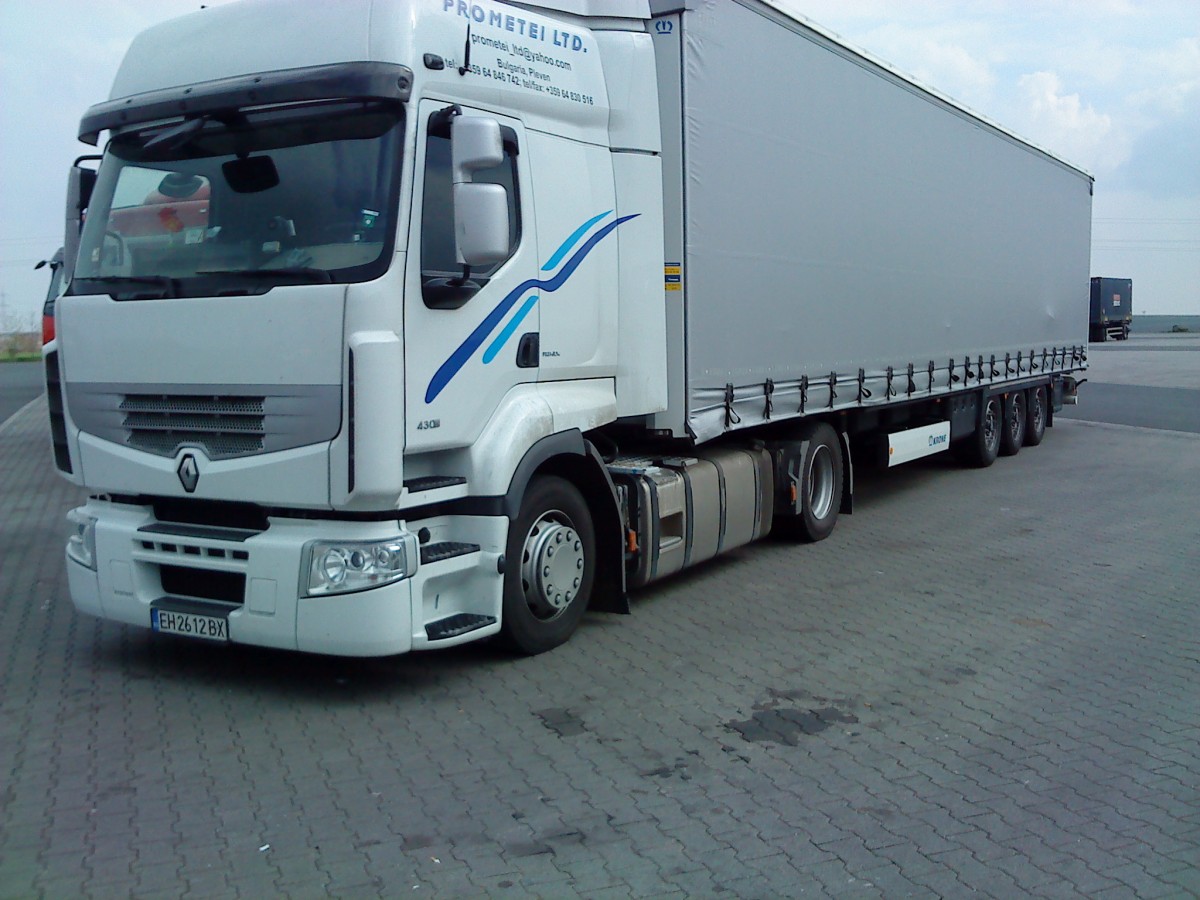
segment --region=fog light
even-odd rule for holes
[[[69,511],[67,518],[74,528],[67,541],[67,553],[70,559],[94,571],[96,570],[95,533],[96,518],[86,513],[80,507]]]
[[[415,536],[403,535],[378,541],[358,542],[312,542],[305,549],[306,592],[308,596],[319,596],[365,590],[403,579],[414,572],[416,559]]]

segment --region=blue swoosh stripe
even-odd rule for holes
[[[485,352],[482,358],[484,364],[490,363],[539,299],[538,295],[533,294],[525,302]]]
[[[610,214],[611,210],[597,215],[585,222],[565,240],[545,264],[541,267],[541,271],[552,271],[566,254],[592,226]]]
[[[435,399],[492,332],[520,297],[530,290],[541,290],[550,294],[562,287],[578,266],[597,244],[621,224],[638,216],[634,214],[617,219],[599,230],[579,249],[554,277],[548,280],[530,279],[517,286],[496,306],[436,371],[427,389],[424,402],[429,403]]]

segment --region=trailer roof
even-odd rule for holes
[[[1094,177],[1087,170],[1043,146],[1024,137],[987,116],[969,107],[866,50],[851,43],[835,32],[802,15],[779,0],[733,0],[748,8],[766,7],[777,15],[798,25],[842,49],[851,57],[856,57],[862,62],[886,72],[937,102],[957,110],[1002,135],[1047,157],[1093,181]],[[661,15],[698,8],[697,0],[650,0],[650,8],[653,15]]]

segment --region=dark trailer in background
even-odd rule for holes
[[[1102,342],[1108,340],[1128,340],[1133,316],[1132,303],[1132,279],[1093,277],[1091,281],[1089,334],[1090,342]]]

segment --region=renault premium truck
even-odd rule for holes
[[[548,651],[571,636],[586,609],[627,613],[630,591],[771,533],[822,540],[852,504],[856,463],[898,464],[952,448],[978,467],[1040,441],[1085,364],[1092,177],[765,0],[352,0],[323,4],[249,0],[200,11],[150,29],[131,43],[108,98],[82,116],[80,139],[104,147],[98,166],[77,164],[68,187],[68,284],[45,355],[56,466],[90,498],[73,512],[66,555],[71,597],[80,612],[161,632],[317,653],[370,656],[452,646],[497,635],[521,653]]]

